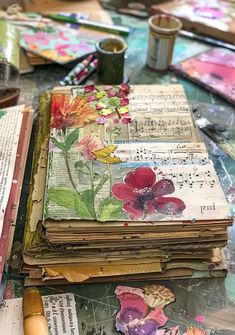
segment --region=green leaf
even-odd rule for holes
[[[90,174],[90,169],[89,162],[84,163],[83,161],[77,161],[74,165],[74,166],[77,171],[87,175]]]
[[[69,189],[65,188],[51,188],[48,190],[48,194],[49,200],[54,202],[63,207],[75,210],[78,214],[81,219],[93,219],[94,217],[89,210],[86,203],[83,200],[80,194],[74,190]]]
[[[111,106],[113,106],[118,107],[120,104],[119,98],[117,97],[113,97],[111,98],[110,98],[109,102]]]
[[[99,210],[98,219],[101,221],[113,220],[118,219],[122,216],[122,202],[121,202],[116,199],[112,197],[108,197],[104,199],[99,208]]]
[[[93,194],[92,190],[85,190],[85,191],[81,193],[81,196],[84,203],[86,203],[87,206],[90,212],[94,217],[96,216],[94,206],[94,192]]]
[[[73,190],[68,189],[64,188],[51,188],[48,190],[48,194],[49,200],[54,202],[61,206],[66,207],[64,208],[72,209],[76,210],[76,206],[75,201],[76,203],[76,192]]]
[[[68,151],[69,151],[72,145],[76,140],[77,142],[77,140],[79,136],[79,128],[75,128],[73,131],[66,135],[65,142],[64,141],[65,150]]]
[[[109,180],[109,176],[108,174],[104,174],[101,179],[97,186],[96,187],[94,191],[95,196],[102,188],[106,181],[107,182]]]
[[[65,148],[64,143],[58,141],[56,138],[52,137],[51,138],[51,142],[57,147],[63,151],[65,151]]]
[[[3,117],[6,113],[6,111],[4,110],[0,110],[0,120],[2,116]]]
[[[76,210],[79,215],[81,219],[94,219],[95,217],[95,215],[94,214],[90,212],[88,203],[85,203],[82,199],[81,195],[78,195],[77,193],[76,202]]]

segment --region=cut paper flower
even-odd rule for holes
[[[70,99],[67,95],[61,94],[55,94],[52,99],[51,114],[51,127],[54,128],[61,129],[67,127],[82,127],[87,124],[91,122],[96,120],[99,116],[98,112],[91,108],[85,99],[79,96],[70,101]]]
[[[166,324],[168,318],[166,316],[161,308],[157,308],[150,310],[144,300],[142,289],[128,287],[122,286],[118,286],[115,291],[116,294],[120,302],[121,308],[116,318],[116,326],[117,330],[122,332],[126,335],[156,335],[158,328]]]
[[[181,214],[186,207],[184,203],[181,199],[173,197],[165,197],[165,195],[172,194],[175,190],[172,180],[166,179],[156,180],[156,173],[149,167],[139,167],[127,174],[124,179],[124,182],[114,184],[111,191],[114,197],[119,200],[124,201],[123,210],[129,214],[132,219],[140,219],[149,214],[153,214],[155,212],[166,215],[176,215]]]
[[[87,85],[83,88],[79,88],[79,94],[84,97],[90,106],[94,109],[102,116],[107,118],[116,117],[118,116],[121,120],[125,116],[129,117],[129,108],[128,110],[129,102],[129,97],[130,87],[124,83],[120,85],[112,86],[107,85],[101,86]]]

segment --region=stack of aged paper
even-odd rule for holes
[[[2,284],[3,286],[2,277],[4,270],[7,270],[8,264],[13,238],[17,216],[26,161],[29,143],[31,134],[33,114],[31,108],[26,108],[22,105],[3,109],[0,109],[0,299],[1,301]]]
[[[34,159],[32,186],[29,199],[24,244],[25,271],[29,273],[27,284],[113,280],[224,276],[227,271],[222,249],[227,240],[227,226],[231,224],[227,204],[212,162],[210,161],[205,145],[201,142],[194,124],[182,85],[142,85],[130,86],[123,84],[118,86],[96,86],[92,85],[76,87],[56,88],[50,93],[46,93],[41,100],[39,124]]]

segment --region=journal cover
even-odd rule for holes
[[[216,39],[222,40],[229,43],[234,44],[235,38],[235,26],[234,24],[235,20],[234,16],[235,10],[235,4],[229,1],[213,0],[181,0],[177,1],[173,1],[151,6],[151,14],[157,14],[161,13],[168,14],[178,17],[182,21],[184,29],[210,36]]]
[[[221,48],[214,48],[187,59],[181,62],[171,66],[171,69],[193,81],[206,88],[212,92],[221,96],[225,99],[229,101],[230,103],[235,104],[235,53],[229,50]]]
[[[89,86],[74,88],[70,97],[56,89],[52,95],[51,116],[51,127],[44,211],[44,219],[63,220],[134,221],[182,221],[224,219],[228,217],[227,205],[212,163],[208,159],[205,149],[199,143],[195,143],[196,135],[192,118],[183,90],[180,86],[168,86],[166,90],[156,85],[148,86],[141,85],[137,86],[119,85],[121,86]]]
[[[32,126],[32,112],[31,108],[25,108],[25,106],[21,105],[0,110],[0,127],[1,131],[0,140],[0,149],[1,153],[0,160],[0,169],[1,185],[0,189],[1,205],[1,218],[0,225],[1,229],[0,240],[0,283],[1,281],[1,276],[7,261],[10,257],[11,247],[13,239],[22,185],[28,149]]]

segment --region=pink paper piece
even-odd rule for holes
[[[204,322],[205,318],[205,316],[203,315],[198,315],[193,319],[195,320],[199,323],[200,323]]]
[[[138,288],[133,288],[125,286],[118,286],[115,291],[116,294],[120,302],[121,308],[116,318],[116,326],[117,330],[122,332],[126,335],[156,335],[158,328],[165,325],[168,319],[161,308],[150,309],[144,301],[143,290]]]

